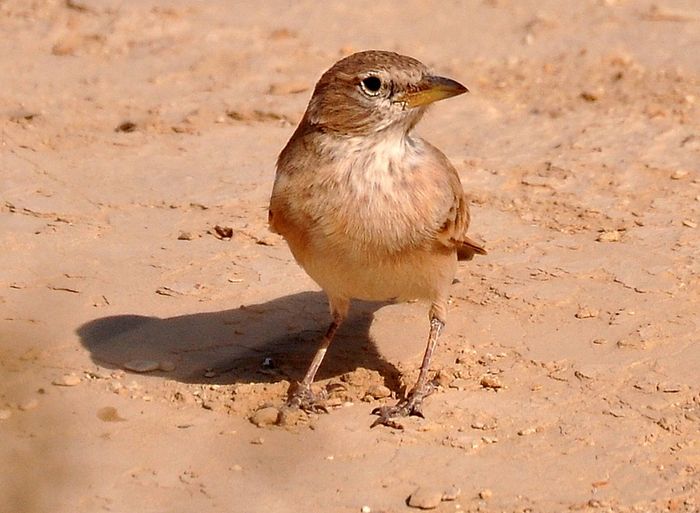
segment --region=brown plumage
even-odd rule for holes
[[[470,219],[468,205],[456,170],[440,150],[410,133],[430,103],[468,91],[462,85],[450,79],[434,76],[417,60],[391,52],[369,51],[346,56],[320,78],[301,122],[280,155],[269,210],[269,228],[285,238],[296,260],[328,295],[333,321],[306,375],[288,404],[311,409],[315,403],[309,387],[338,326],[347,315],[350,300],[424,299],[430,302],[431,331],[418,382],[407,398],[394,407],[381,409],[377,423],[397,426],[392,417],[419,413],[422,400],[429,392],[427,376],[431,355],[445,321],[449,287],[454,277],[458,260],[470,260],[474,254],[485,254],[484,248],[466,235]]]

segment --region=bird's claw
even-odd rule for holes
[[[370,429],[380,425],[384,425],[391,428],[403,431],[404,427],[394,419],[398,417],[416,416],[425,419],[424,415],[422,411],[422,402],[425,396],[421,394],[411,394],[407,399],[403,399],[393,406],[384,406],[376,408],[372,411],[372,415],[378,415],[378,418],[371,424]]]
[[[312,391],[310,386],[299,385],[289,396],[286,404],[287,408],[294,409],[299,409],[308,413],[328,413],[329,411],[324,402],[326,398],[325,392],[315,393]]]

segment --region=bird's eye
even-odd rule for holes
[[[364,78],[360,83],[362,89],[367,95],[372,96],[376,96],[380,91],[382,86],[382,82],[380,78],[375,76],[369,76]]]

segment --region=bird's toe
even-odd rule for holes
[[[315,392],[308,386],[299,385],[291,393],[288,398],[286,406],[292,409],[300,409],[308,413],[328,413],[328,407],[325,405],[326,395],[323,391],[319,392]]]

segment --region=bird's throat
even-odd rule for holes
[[[405,181],[406,174],[411,172],[420,154],[419,140],[412,138],[404,131],[389,130],[365,136],[345,138],[333,151],[333,159],[336,164],[339,179],[350,186],[351,190],[359,197],[371,200],[373,196],[392,193],[400,182]]]

